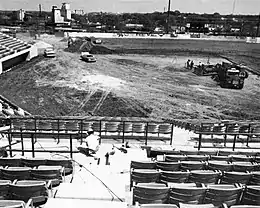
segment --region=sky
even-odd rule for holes
[[[168,0],[0,0],[0,10],[16,10],[20,9],[29,10],[38,10],[38,5],[42,3],[42,9],[46,11],[50,11],[53,4],[54,5],[61,6],[62,2],[66,2],[71,4],[71,10],[79,9],[83,9],[85,13],[96,11],[95,12],[101,11],[106,12],[142,12],[140,13],[158,11],[163,12],[165,7],[167,11]],[[235,5],[234,14],[260,14],[260,0],[175,0],[171,0],[171,11],[178,10],[182,12],[201,13],[212,13],[217,12],[221,14],[231,14],[233,10],[234,1],[235,1]]]

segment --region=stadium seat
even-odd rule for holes
[[[226,156],[239,154],[239,152],[233,151],[223,150],[219,150],[218,152],[218,156]]]
[[[184,183],[188,181],[188,179],[190,172],[174,171],[160,171],[160,182],[168,184],[169,183]]]
[[[133,186],[134,181],[136,184],[141,183],[148,183],[157,182],[159,181],[159,177],[160,175],[159,171],[150,169],[135,169],[131,171],[130,180],[130,188],[134,187]]]
[[[180,168],[180,163],[176,162],[169,162],[161,161],[157,161],[156,164],[157,169],[165,171],[178,171]]]
[[[64,167],[64,172],[65,176],[69,175],[73,173],[73,165],[72,160],[68,159],[60,158],[53,158],[51,159],[47,159],[46,161],[46,165],[49,166],[60,166]]]
[[[170,162],[174,162],[183,161],[187,159],[187,157],[183,155],[165,155],[165,161]]]
[[[195,161],[181,161],[181,170],[185,170],[183,171],[190,170],[204,170],[206,165],[205,162]]]
[[[206,155],[210,157],[212,156],[216,156],[217,155],[217,151],[212,150],[214,151],[204,150],[199,150],[198,153],[200,155]]]
[[[206,187],[201,187],[197,186],[191,187],[193,186],[187,186],[179,185],[181,186],[176,185],[175,187],[171,187],[169,197],[169,203],[172,204],[179,205],[179,203],[198,204],[202,204],[206,193]]]
[[[76,132],[74,131],[78,132],[79,130],[79,126],[77,121],[68,121],[64,123],[65,131],[68,132]]]
[[[132,126],[132,133],[145,133],[146,129],[145,124],[143,123],[133,123]]]
[[[253,157],[246,155],[229,155],[230,159],[230,161],[235,162],[252,162],[253,161]]]
[[[232,170],[232,164],[226,161],[219,161],[212,160],[208,161],[207,169],[212,170],[218,170],[223,172],[225,171],[227,172]]]
[[[259,185],[260,187],[260,171],[253,171],[252,173],[251,171],[252,177],[250,178],[249,185]]]
[[[10,184],[10,191],[11,199],[16,200],[21,200],[25,202],[26,202],[31,198],[35,207],[36,206],[42,205],[46,203],[48,198],[48,190],[45,182],[43,181],[36,181],[28,180],[24,180],[22,181],[17,181],[16,183],[12,184]]]
[[[137,201],[140,204],[160,204],[167,203],[170,189],[167,187],[158,187],[150,186],[146,184],[145,185],[141,184],[137,184],[139,185],[134,186],[133,191],[133,204],[136,204]]]
[[[32,169],[31,172],[31,178],[34,180],[38,180],[47,182],[47,184],[50,180],[51,182],[52,187],[58,186],[62,181],[62,175],[63,169],[62,171],[62,166],[39,166],[37,167]]]
[[[159,128],[158,124],[152,123],[148,123],[147,129],[147,133],[150,134],[158,134],[159,136]]]
[[[209,156],[203,155],[187,155],[187,161],[207,161],[209,158]]]
[[[159,130],[158,128],[159,135],[162,134],[171,134],[172,132],[172,125],[170,124],[159,124]]]
[[[152,161],[131,161],[130,168],[133,169],[156,169],[156,163]]]
[[[223,176],[221,178],[220,183],[223,184],[231,184],[240,183],[244,185],[244,184],[248,184],[252,175],[251,173],[237,172],[224,172]]]
[[[227,155],[228,156],[222,155],[224,156],[211,156],[210,160],[211,158],[211,160],[222,161],[227,161],[227,162],[231,161],[231,158]]]
[[[178,206],[170,204],[142,204],[141,203],[140,208],[180,208]]]
[[[232,162],[233,167],[233,171],[241,172],[252,171],[255,169],[255,165],[250,162]]]
[[[218,208],[212,204],[190,204],[180,203],[179,206],[181,208]]]
[[[220,177],[220,172],[218,172],[210,170],[191,170],[190,173],[188,181],[190,182],[202,184],[217,184]]]
[[[13,158],[9,157],[11,158],[0,158],[0,166],[4,167],[6,166],[13,167],[17,167],[21,166],[21,159],[19,158]]]
[[[0,180],[0,199],[3,200],[9,199],[9,186],[11,183],[11,181],[9,180]]]
[[[30,179],[30,172],[31,168],[25,167],[8,167],[0,169],[1,174],[1,178],[5,180],[12,180],[10,181],[19,180],[25,180]]]
[[[206,193],[204,203],[211,203],[215,205],[216,206],[221,206],[224,202],[229,208],[229,206],[238,204],[240,201],[240,197],[243,190],[242,189],[242,188],[235,184],[233,185],[224,185],[218,184],[216,185],[207,185],[208,189]]]
[[[248,205],[256,205],[260,206],[260,186],[256,186],[250,185],[251,186],[246,186],[242,199],[241,204]]]
[[[96,121],[92,123],[92,129],[96,132],[104,132],[105,130],[105,122],[101,122],[100,124],[100,121]]]
[[[199,152],[196,150],[180,150],[180,153],[184,155],[198,155]]]
[[[26,205],[24,201],[16,200],[0,200],[0,207],[9,208],[25,208],[26,206]]]
[[[107,132],[111,133],[118,132],[118,130],[120,122],[106,122],[105,125],[105,130],[106,134]]]
[[[23,158],[21,159],[23,166],[34,168],[32,167],[37,167],[41,165],[45,165],[47,161],[45,160],[47,159],[39,158]]]

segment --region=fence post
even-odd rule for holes
[[[58,129],[58,140],[57,144],[59,144],[60,140],[60,120],[58,118],[57,122],[58,121],[57,125]]]
[[[249,134],[247,136],[247,141],[246,146],[249,147],[249,140],[251,137],[250,132],[251,134],[252,129],[251,128],[251,124],[249,124],[248,131]]]
[[[173,134],[174,126],[172,122],[171,124],[171,132],[170,145],[172,145],[173,139]]]
[[[80,135],[81,133],[80,140],[80,144],[84,143],[83,142],[82,138],[83,136],[83,121],[81,118],[80,127]]]
[[[8,141],[9,145],[10,157],[12,157],[12,150],[11,139],[12,141],[11,136],[11,129],[9,129],[8,132]]]
[[[24,144],[23,137],[22,128],[20,129],[21,135],[21,144],[22,152],[22,156],[24,156]]]
[[[237,135],[234,136],[233,147],[233,152],[235,149],[235,147]]]
[[[147,145],[148,141],[148,127],[149,123],[147,121],[145,129],[145,145]]]
[[[101,127],[102,123],[102,120],[99,121],[100,128],[99,129],[99,133],[100,139],[99,144],[101,144],[101,137],[102,125]]]
[[[32,150],[32,157],[34,158],[35,157],[34,146],[34,135],[32,132],[31,136],[31,140]]]
[[[34,120],[34,125],[35,137],[35,141],[33,142],[37,142],[37,133],[36,135],[37,129],[37,121],[35,117]]]
[[[73,150],[72,147],[73,149],[72,144],[72,135],[70,133],[70,155],[72,159],[73,157]]]
[[[125,121],[123,121],[123,134],[122,143],[126,142],[125,141]]]
[[[226,147],[227,134],[228,124],[225,124],[225,128],[226,127],[225,129],[224,140],[224,147]]]

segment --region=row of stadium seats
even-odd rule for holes
[[[25,180],[10,182],[12,181],[5,180],[7,181],[0,181],[0,190],[1,188],[0,194],[0,198],[2,203],[4,202],[1,200],[20,200],[26,202],[32,199],[33,203],[33,205],[37,207],[37,206],[42,205],[46,203],[49,196],[48,185],[45,181]]]
[[[34,158],[0,158],[0,166],[4,167],[8,166],[9,167],[32,167],[30,168],[41,166],[59,166],[64,167],[65,175],[67,175],[72,174],[73,170],[73,165],[72,160],[68,159],[59,158],[59,159],[54,158],[52,159]]]
[[[260,171],[260,164],[258,163],[244,162],[235,162],[217,161],[214,160],[206,162],[198,161],[182,161],[172,162],[162,161],[158,161],[154,163],[147,162],[146,165],[142,165],[146,162],[142,162],[132,161],[131,168],[136,169],[158,169],[166,171],[176,171],[197,170],[209,170],[230,171],[242,172],[251,171]]]
[[[238,184],[230,185],[206,185],[185,184],[176,184],[172,187],[168,187],[163,184],[146,183],[142,183],[135,186],[133,190],[133,204],[173,204],[182,207],[216,207],[223,207],[223,203],[227,207],[235,205],[260,205],[260,186],[246,186],[244,187]],[[207,206],[203,206],[203,204],[207,204]],[[148,205],[143,207],[149,207]]]
[[[239,172],[224,172],[209,170],[203,170],[181,171],[166,171],[147,169],[134,169],[131,172],[130,188],[131,186],[132,188],[134,183],[150,183],[154,182],[163,183],[169,186],[172,186],[172,183],[182,183],[211,184],[233,184],[238,182],[242,184],[253,185],[260,185],[260,171],[250,172],[245,173]]]
[[[57,186],[63,181],[62,174],[63,172],[64,174],[64,168],[61,167],[63,166],[39,166],[34,168],[26,167],[12,167],[0,168],[0,181],[3,180],[8,180],[12,181],[17,180],[39,180],[48,182],[51,181],[52,186]],[[1,183],[0,184],[0,188],[1,187]]]
[[[171,124],[163,123],[157,123],[159,124],[151,123],[143,123],[137,122],[139,123],[129,121],[125,122],[101,121],[78,121],[80,120],[67,121],[59,120],[61,121],[51,120],[35,120],[37,121],[31,120],[23,120],[13,119],[12,122],[13,130],[20,130],[27,131],[33,130],[33,131],[37,130],[42,131],[78,131],[83,130],[81,131],[86,131],[91,127],[94,131],[101,132],[115,132],[136,133],[145,133],[145,132],[153,134],[169,134],[172,132],[172,128]]]
[[[229,161],[233,159],[233,160],[240,161],[247,161],[246,158],[251,156],[252,157],[260,156],[260,155],[258,152],[254,151],[238,151],[218,150],[170,150],[156,149],[149,147],[144,148],[147,150],[147,156],[150,158],[155,158],[159,155],[206,155],[210,157],[211,158],[217,156],[218,156],[219,159],[220,161],[222,156],[224,161],[225,160]],[[241,159],[241,160],[239,159],[240,157]]]

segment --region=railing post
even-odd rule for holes
[[[225,124],[225,128],[224,141],[224,147],[226,147],[227,134],[228,124]]]
[[[148,127],[149,123],[147,121],[145,128],[145,145],[147,145],[148,141]]]
[[[172,145],[173,141],[173,134],[174,126],[172,122],[171,124],[171,132],[170,145]]]
[[[22,128],[20,128],[21,136],[21,144],[22,152],[22,156],[24,156],[24,144],[23,137]]]
[[[12,151],[11,138],[11,129],[9,129],[8,132],[8,139],[9,147],[10,157],[12,157]]]
[[[35,157],[34,146],[34,135],[35,134],[31,133],[31,138],[32,152],[32,157],[34,158]]]
[[[237,135],[234,136],[233,147],[233,152],[235,149],[235,147]]]
[[[83,134],[83,121],[81,118],[80,127],[80,138],[81,136],[80,140],[80,144],[84,143],[83,142],[83,138],[82,140]]]
[[[100,128],[99,129],[99,133],[100,139],[99,144],[101,144],[101,137],[102,125],[101,127],[102,123],[102,120],[99,121]]]
[[[70,155],[72,159],[73,157],[73,150],[72,147],[73,149],[72,144],[72,135],[70,133]]]
[[[246,146],[249,147],[249,140],[251,137],[251,135],[250,135],[252,131],[251,126],[251,124],[249,124],[248,131],[249,135],[248,133],[247,138]]]
[[[33,142],[37,142],[37,133],[36,135],[37,129],[37,121],[35,117],[34,120],[34,125],[35,137],[35,141]]]
[[[123,121],[123,130],[122,134],[123,132],[122,143],[126,142],[125,141],[125,121]]]
[[[58,121],[57,125],[58,129],[58,140],[57,144],[59,144],[60,140],[60,120],[58,118],[57,122]]]

